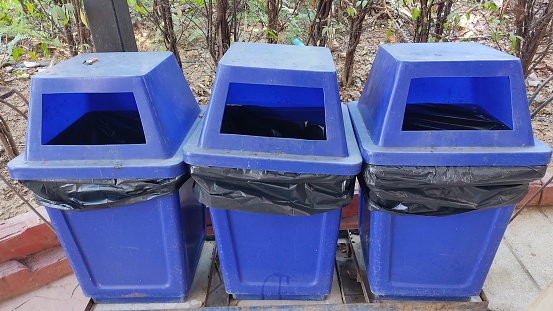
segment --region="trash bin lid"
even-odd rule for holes
[[[81,54],[32,77],[29,116],[25,153],[10,162],[8,166],[12,178],[32,180],[38,179],[129,178],[162,178],[179,176],[185,172],[181,149],[186,137],[199,123],[200,109],[172,53],[168,52],[106,53]],[[96,58],[98,60],[87,65],[87,60]]]
[[[455,166],[509,166],[546,165],[551,157],[551,148],[533,138],[522,68],[518,58],[477,43],[418,43],[414,44],[386,44],[380,46],[359,102],[348,103],[348,107],[365,163],[380,165]]]
[[[230,47],[219,63],[208,108],[204,116],[202,129],[197,129],[183,149],[185,163],[201,166],[211,166],[306,173],[318,173],[344,175],[353,175],[359,173],[361,159],[347,110],[340,102],[336,71],[330,51],[326,48],[237,42]]]

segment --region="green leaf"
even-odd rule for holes
[[[53,42],[51,42],[54,47],[58,47],[58,48],[63,46],[63,45],[59,39],[60,38],[56,38],[51,41]]]
[[[86,16],[84,13],[84,10],[80,10],[80,17],[83,24],[87,27],[88,27],[88,24]]]
[[[386,33],[386,38],[389,38],[391,36],[392,32],[392,28],[388,28],[387,32]]]
[[[422,31],[422,26],[419,26],[417,30],[418,33],[420,34]]]
[[[63,5],[64,11],[66,15],[66,19],[68,19],[72,16],[74,16],[75,10],[73,4],[69,3],[67,3]]]
[[[13,51],[18,43],[22,40],[28,38],[28,35],[26,35],[18,33],[7,45],[7,52],[8,54],[12,54]]]
[[[351,7],[347,9],[347,12],[348,16],[352,17],[356,15],[356,13],[357,13],[355,8]]]
[[[51,11],[51,15],[52,19],[56,25],[59,25],[59,17],[58,13],[57,6],[54,6]]]
[[[32,51],[31,52],[30,50],[29,55],[32,59],[36,61],[37,59],[37,58],[36,54]]]
[[[443,24],[444,30],[448,30],[449,28],[449,22],[448,24],[447,22]]]
[[[419,9],[417,8],[413,8],[412,12],[411,13],[413,22],[414,21],[419,17],[421,13]]]
[[[467,12],[465,15],[467,21],[470,20],[471,14],[470,16],[470,12]]]
[[[497,7],[493,1],[490,1],[483,3],[482,6],[485,10],[490,10],[490,8],[493,12],[497,11]]]
[[[28,12],[32,15],[34,12],[34,5],[30,3],[25,3],[25,5],[27,9]]]
[[[89,45],[85,43],[84,42],[81,46],[85,51],[86,52],[90,52],[90,45]]]
[[[137,6],[136,4],[135,9],[137,9],[138,12],[142,14],[147,15],[148,13],[146,9],[138,5]]]
[[[273,40],[278,41],[278,35],[273,31],[269,29],[267,29],[267,34],[268,32],[269,38],[270,36]]]
[[[46,43],[40,43],[40,49],[42,53],[44,56],[44,57],[48,58],[49,56],[49,52],[48,47]]]
[[[509,37],[511,41],[511,46],[513,49],[516,45],[516,41],[517,39],[515,35],[513,34],[515,33],[509,33]]]
[[[499,40],[499,34],[496,32],[492,31],[491,33],[491,37],[493,41],[498,42]]]
[[[25,53],[24,49],[21,47],[17,47],[19,48],[13,49],[12,54],[12,58],[16,61]]]
[[[52,8],[51,15],[52,13],[52,18],[54,21],[58,26],[62,24],[63,21],[67,20],[67,18],[64,9],[60,6],[55,6]]]

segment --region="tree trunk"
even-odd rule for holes
[[[347,49],[346,54],[344,67],[344,71],[342,77],[342,82],[344,86],[350,86],[353,81],[353,71],[354,61],[356,49],[359,43],[363,28],[363,23],[366,16],[369,12],[372,6],[373,2],[369,1],[364,7],[358,6],[356,10],[357,13],[353,16],[348,16],[349,24],[349,36]]]
[[[521,60],[524,76],[526,78],[530,72],[537,51],[546,35],[550,35],[548,31],[553,18],[553,1],[548,1],[544,4],[543,0],[535,1],[519,0],[514,10],[517,35],[523,38],[522,42],[518,41],[515,50],[517,55]]]
[[[217,39],[218,51],[218,61],[223,56],[230,46],[231,42],[230,27],[228,23],[227,17],[228,5],[228,0],[218,0],[216,7],[216,25],[218,37]]]
[[[74,37],[73,36],[71,28],[71,23],[66,23],[63,28],[65,40],[65,43],[68,44],[72,56],[76,56],[78,54],[78,50],[76,42]],[[54,3],[55,5],[62,6],[66,3],[67,0],[55,0]]]
[[[81,17],[82,8],[80,0],[71,0],[72,5],[73,4],[75,12],[75,19],[78,37],[79,39],[79,43],[81,46],[85,44],[91,47],[92,49],[93,45],[91,35],[91,34]]]
[[[159,0],[153,2],[157,2],[157,4],[163,24],[163,31],[165,44],[167,49],[173,53],[180,67],[182,68],[182,63],[179,51],[178,52],[177,41],[173,26],[172,15],[169,0]]]
[[[309,28],[309,39],[308,37],[307,45],[325,46],[326,44],[328,30],[327,28],[327,33],[323,34],[324,29],[329,26],[329,18],[332,6],[332,0],[317,0],[317,8],[316,12],[315,19]]]
[[[278,16],[280,11],[282,7],[282,0],[267,0],[266,5],[266,13],[268,18],[267,33],[267,43],[278,43]]]

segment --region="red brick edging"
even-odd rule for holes
[[[35,214],[29,212],[4,221],[0,221],[0,301],[13,297],[58,279],[72,272],[71,268],[55,233]],[[45,208],[39,208],[39,212],[47,218]]]
[[[6,262],[0,263],[0,301],[13,297],[49,283],[73,272],[61,246],[57,246],[33,255],[24,259],[12,260]]]
[[[0,221],[0,263],[15,259],[23,258],[29,255],[60,245],[56,235],[45,223],[41,221],[39,217],[34,214],[29,212],[4,221]],[[45,209],[42,207],[38,210],[42,216],[48,219]]]

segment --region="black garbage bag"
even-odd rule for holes
[[[494,117],[477,105],[463,104],[464,105],[442,104],[428,104],[407,104],[406,106],[402,129],[404,131],[421,131],[444,130],[509,130],[510,128]]]
[[[41,205],[51,208],[65,210],[84,211],[130,205],[136,203],[147,201],[161,196],[173,194],[191,177],[187,174],[173,178],[151,179],[90,179],[68,180],[33,180],[21,181],[22,184],[34,192],[36,201]]]
[[[364,165],[362,176],[359,176],[366,206],[370,210],[399,214],[437,216],[443,216],[516,204],[522,200],[528,191],[528,183],[543,177],[546,171],[547,166],[509,167],[459,167],[445,166],[437,167],[391,166]]]
[[[297,216],[312,215],[342,208],[351,202],[353,195],[355,180],[355,176],[328,175],[322,174],[310,174],[229,168],[190,166],[190,174],[195,181],[194,192],[199,201],[210,207],[266,214]]]
[[[140,117],[138,111],[93,111],[85,114],[47,143],[47,145],[96,145],[119,144],[142,144],[146,143],[143,129]]]
[[[221,133],[269,137],[276,137],[291,138],[313,140],[326,140],[326,129],[324,125],[324,110],[315,108],[283,109],[264,107],[248,106],[226,105],[221,127]]]

